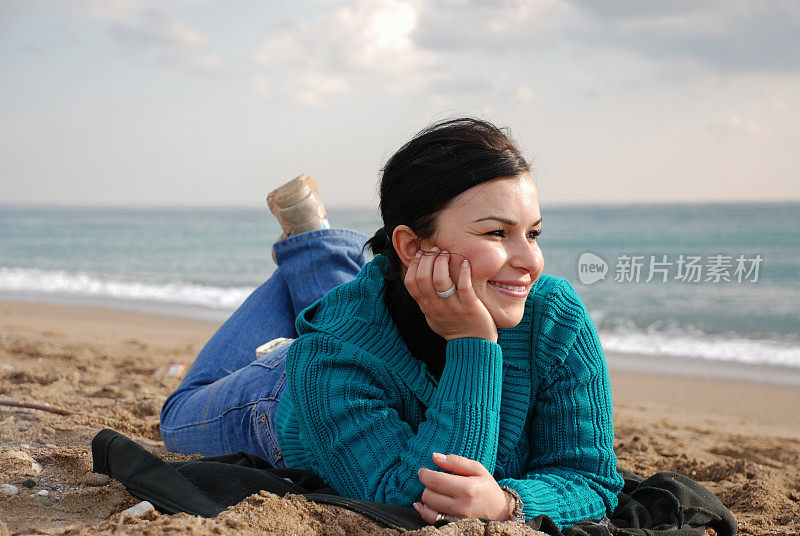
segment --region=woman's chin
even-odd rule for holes
[[[524,313],[524,309],[522,309],[517,313],[515,312],[511,314],[507,311],[505,311],[501,314],[492,314],[493,319],[497,328],[499,329],[512,328],[518,325],[522,320]]]

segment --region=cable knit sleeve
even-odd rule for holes
[[[616,458],[613,451],[612,407],[609,374],[595,327],[584,306],[568,282],[562,280],[540,306],[544,309],[536,336],[537,353],[535,361],[542,379],[537,392],[530,430],[530,452],[524,475],[519,478],[501,480],[499,484],[514,488],[522,497],[527,518],[545,513],[563,528],[585,519],[599,518],[612,512],[617,503],[617,495],[624,483],[616,471]]]
[[[498,344],[479,339],[457,339],[448,343],[446,364],[432,403],[415,429],[400,417],[400,408],[408,402],[408,395],[382,362],[359,347],[324,333],[312,333],[302,337],[293,344],[287,360],[288,391],[294,401],[300,436],[313,461],[314,470],[344,496],[406,506],[419,499],[424,488],[416,474],[421,466],[434,468],[431,458],[432,451],[455,453],[480,461],[491,471],[495,464],[502,383],[502,352]]]

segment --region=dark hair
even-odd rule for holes
[[[402,264],[392,244],[391,237],[395,227],[406,224],[422,239],[430,237],[435,231],[436,214],[460,194],[476,185],[504,177],[511,177],[529,171],[530,167],[506,131],[486,121],[470,118],[459,118],[435,123],[422,130],[394,154],[385,165],[380,184],[380,209],[383,225],[366,244],[374,254],[384,254],[388,261],[386,299],[387,308],[412,354],[426,363],[431,373],[438,378],[443,368],[445,341],[430,329],[418,306],[405,289],[402,280]]]
[[[516,176],[531,169],[506,131],[480,119],[460,118],[435,123],[422,130],[393,155],[384,167],[380,184],[380,209],[383,225],[367,243],[372,252],[386,255],[390,265],[389,279],[398,279],[402,265],[391,243],[392,232],[399,225],[407,225],[421,238],[428,238],[433,234],[436,214],[461,193],[479,184],[503,177]]]

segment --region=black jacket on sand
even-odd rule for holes
[[[121,481],[132,495],[152,503],[159,511],[169,514],[183,512],[204,517],[213,517],[252,494],[263,490],[282,496],[288,493],[300,495],[313,502],[340,506],[362,514],[386,526],[401,530],[415,530],[428,525],[413,509],[342,497],[315,474],[304,470],[276,468],[265,460],[243,452],[182,462],[165,462],[125,436],[105,428],[92,440],[93,470]],[[661,472],[646,479],[621,470],[626,485],[619,495],[619,504],[610,519],[583,521],[560,532],[551,518],[541,515],[527,521],[528,526],[555,536],[702,536],[708,527],[714,529],[718,536],[731,536],[737,532],[737,521],[714,494],[690,478],[674,472]],[[437,526],[448,523],[442,520]]]

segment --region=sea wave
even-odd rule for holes
[[[754,364],[800,367],[800,342],[796,338],[776,336],[756,339],[732,332],[721,334],[708,334],[693,326],[677,326],[673,324],[657,324],[643,329],[624,319],[609,319],[603,311],[593,311],[592,316],[599,327],[599,337],[606,352],[686,357],[730,361]],[[160,282],[145,282],[86,273],[9,267],[0,267],[0,291],[28,293],[37,295],[70,296],[119,300],[129,303],[142,302],[176,305],[202,306],[226,314],[236,309],[252,291],[253,287],[223,287],[178,281]]]
[[[145,282],[79,272],[75,273],[35,269],[8,267],[0,267],[0,291],[20,292],[50,295],[60,295],[105,298],[130,301],[140,301],[187,305],[197,305],[219,310],[234,311],[254,289],[245,287],[219,287],[178,281],[158,282]]]
[[[690,326],[680,329],[649,329],[641,330],[626,328],[620,328],[598,331],[604,351],[621,353],[698,358],[710,360],[729,361],[758,365],[784,366],[800,368],[800,344],[791,340],[778,338],[772,339],[756,339],[744,337],[734,332],[713,335],[704,333],[699,329]]]

